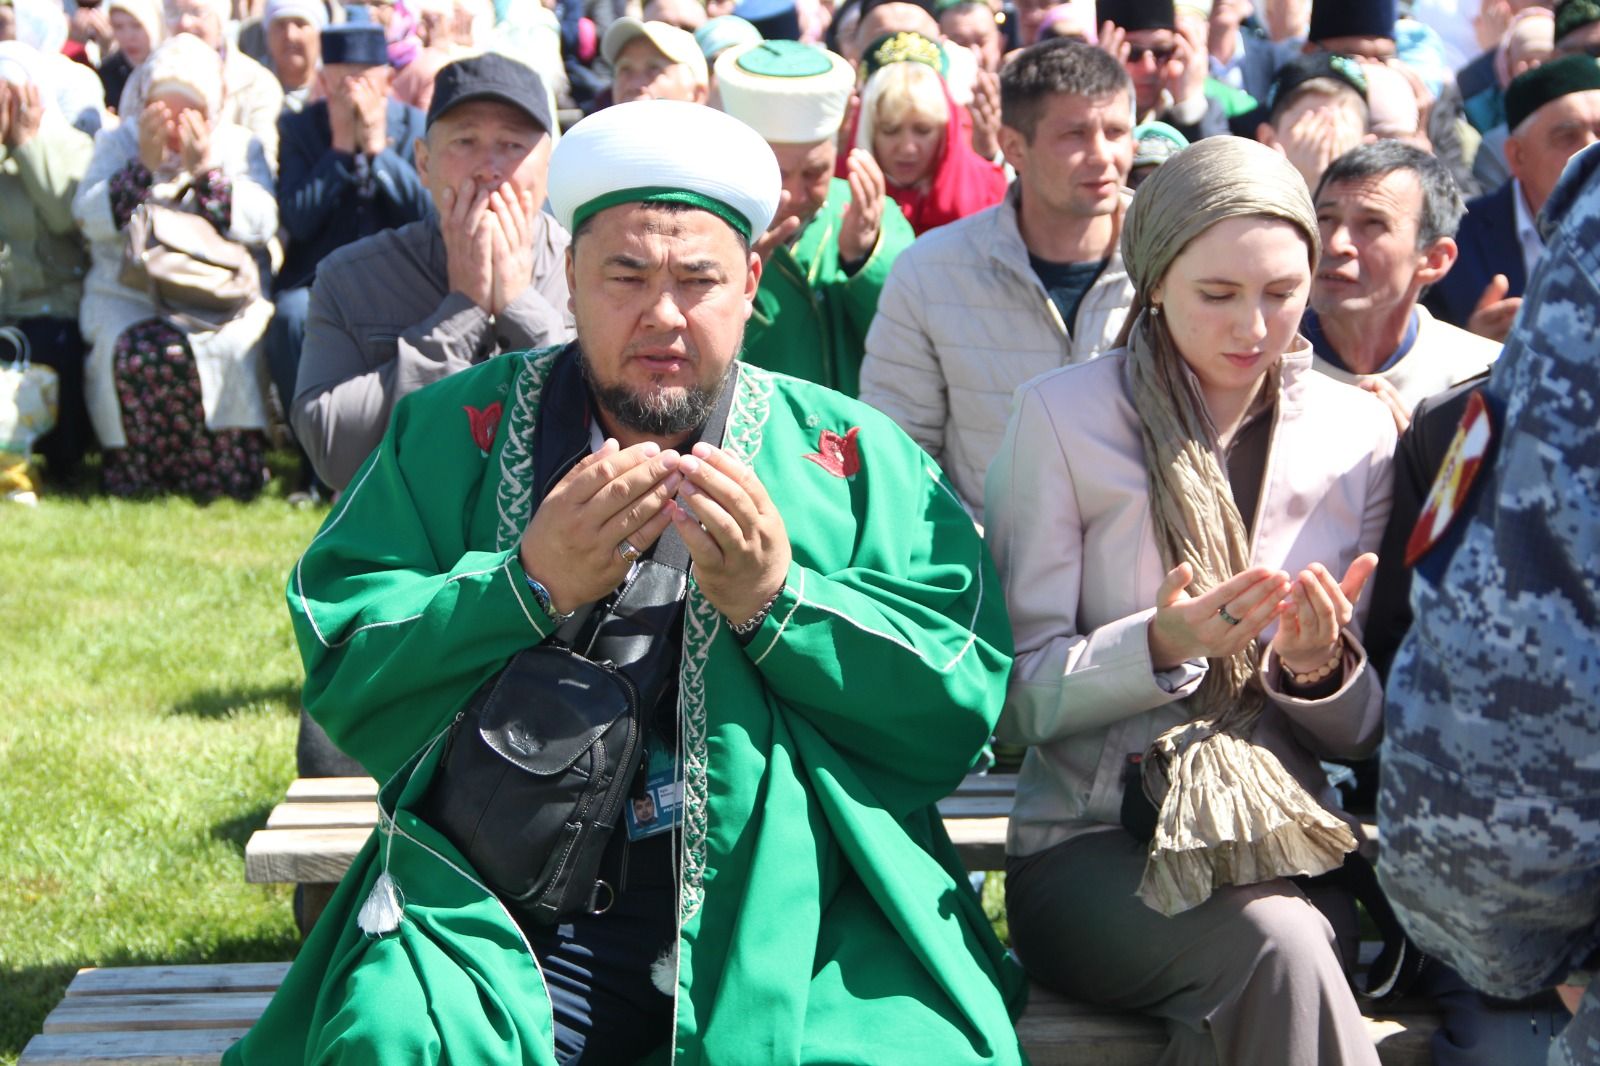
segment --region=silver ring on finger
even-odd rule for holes
[[[618,545],[616,550],[620,557],[626,562],[630,564],[634,563],[642,556],[642,552],[626,539],[623,539]]]
[[[1225,622],[1231,626],[1237,626],[1242,620],[1230,614],[1226,608],[1226,605],[1218,608],[1218,614]]]

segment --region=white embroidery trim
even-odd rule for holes
[[[528,476],[532,466],[528,434],[521,432],[519,424],[530,421],[532,408],[537,404],[548,369],[562,349],[558,347],[539,355],[532,352],[524,354],[524,372],[519,375],[519,389],[513,400],[507,431],[508,437],[501,453],[501,478],[496,492],[501,522],[499,551],[509,551],[519,540],[529,515],[523,513],[520,524],[508,515],[508,508],[520,507],[526,512],[531,488]],[[303,564],[308,547],[295,565],[295,587],[300,606],[320,644],[329,649],[342,647],[366,630],[403,625],[422,617],[422,612],[398,619],[373,622],[358,627],[337,642],[329,642],[315,618],[303,591]],[[337,515],[313,537],[312,546],[339,523],[377,464],[368,464],[359,481],[341,497]],[[542,638],[547,635],[534,621],[508,568],[509,559],[499,567],[454,575],[445,584],[505,568],[520,609]],[[514,531],[510,540],[506,542],[508,522]]]

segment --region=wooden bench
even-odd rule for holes
[[[73,979],[62,1002],[46,1019],[43,1031],[25,1047],[17,1066],[77,1066],[94,1063],[134,1066],[213,1066],[259,1015],[289,966],[284,962],[198,966],[157,966],[82,970]],[[1154,1066],[1166,1041],[1162,1024],[1149,1018],[1072,1003],[1034,985],[1028,1009],[1017,1028],[1034,1066]],[[1425,1006],[1401,1004],[1398,1008],[1368,1018],[1368,1025],[1384,1066],[1426,1066],[1430,1063],[1429,1040],[1439,1020]],[[1364,945],[1364,957],[1369,958],[1378,945]]]
[[[290,784],[285,800],[272,811],[264,828],[254,833],[246,844],[246,880],[252,883],[332,884],[340,880],[377,822],[376,783],[369,777],[301,778]],[[969,871],[1003,870],[1006,827],[1016,788],[1016,775],[968,775],[956,792],[938,804],[947,830]]]

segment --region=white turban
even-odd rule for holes
[[[808,144],[834,137],[839,130],[856,75],[846,60],[827,50],[788,40],[771,40],[726,50],[716,61],[716,74],[723,110],[756,130],[767,142],[777,144]]]
[[[771,224],[780,198],[781,178],[776,158],[764,139],[747,125],[707,106],[680,101],[645,100],[610,106],[580,121],[566,133],[553,152],[549,164],[548,195],[558,221],[571,232],[599,210],[628,202],[673,201],[690,203],[716,214],[748,237],[760,236]]]

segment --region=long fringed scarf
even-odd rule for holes
[[[1320,874],[1339,867],[1356,843],[1347,826],[1318,803],[1270,752],[1250,739],[1267,701],[1259,680],[1260,643],[1253,641],[1234,656],[1209,660],[1207,674],[1190,702],[1196,716],[1158,736],[1144,760],[1144,786],[1160,813],[1138,893],[1147,905],[1169,916],[1197,906],[1221,885],[1248,884],[1294,874]],[[1128,337],[1132,400],[1139,415],[1157,546],[1167,569],[1187,561],[1195,575],[1188,592],[1200,596],[1248,567],[1248,538],[1215,447],[1215,432],[1161,315],[1138,313]],[[1123,235],[1123,252],[1140,297],[1145,299],[1185,245],[1225,218],[1256,215],[1288,221],[1306,233],[1314,264],[1318,245],[1315,218],[1301,177],[1270,149],[1234,138],[1214,138],[1186,150],[1157,170],[1132,203]],[[1280,370],[1273,368],[1265,387],[1281,389]]]

